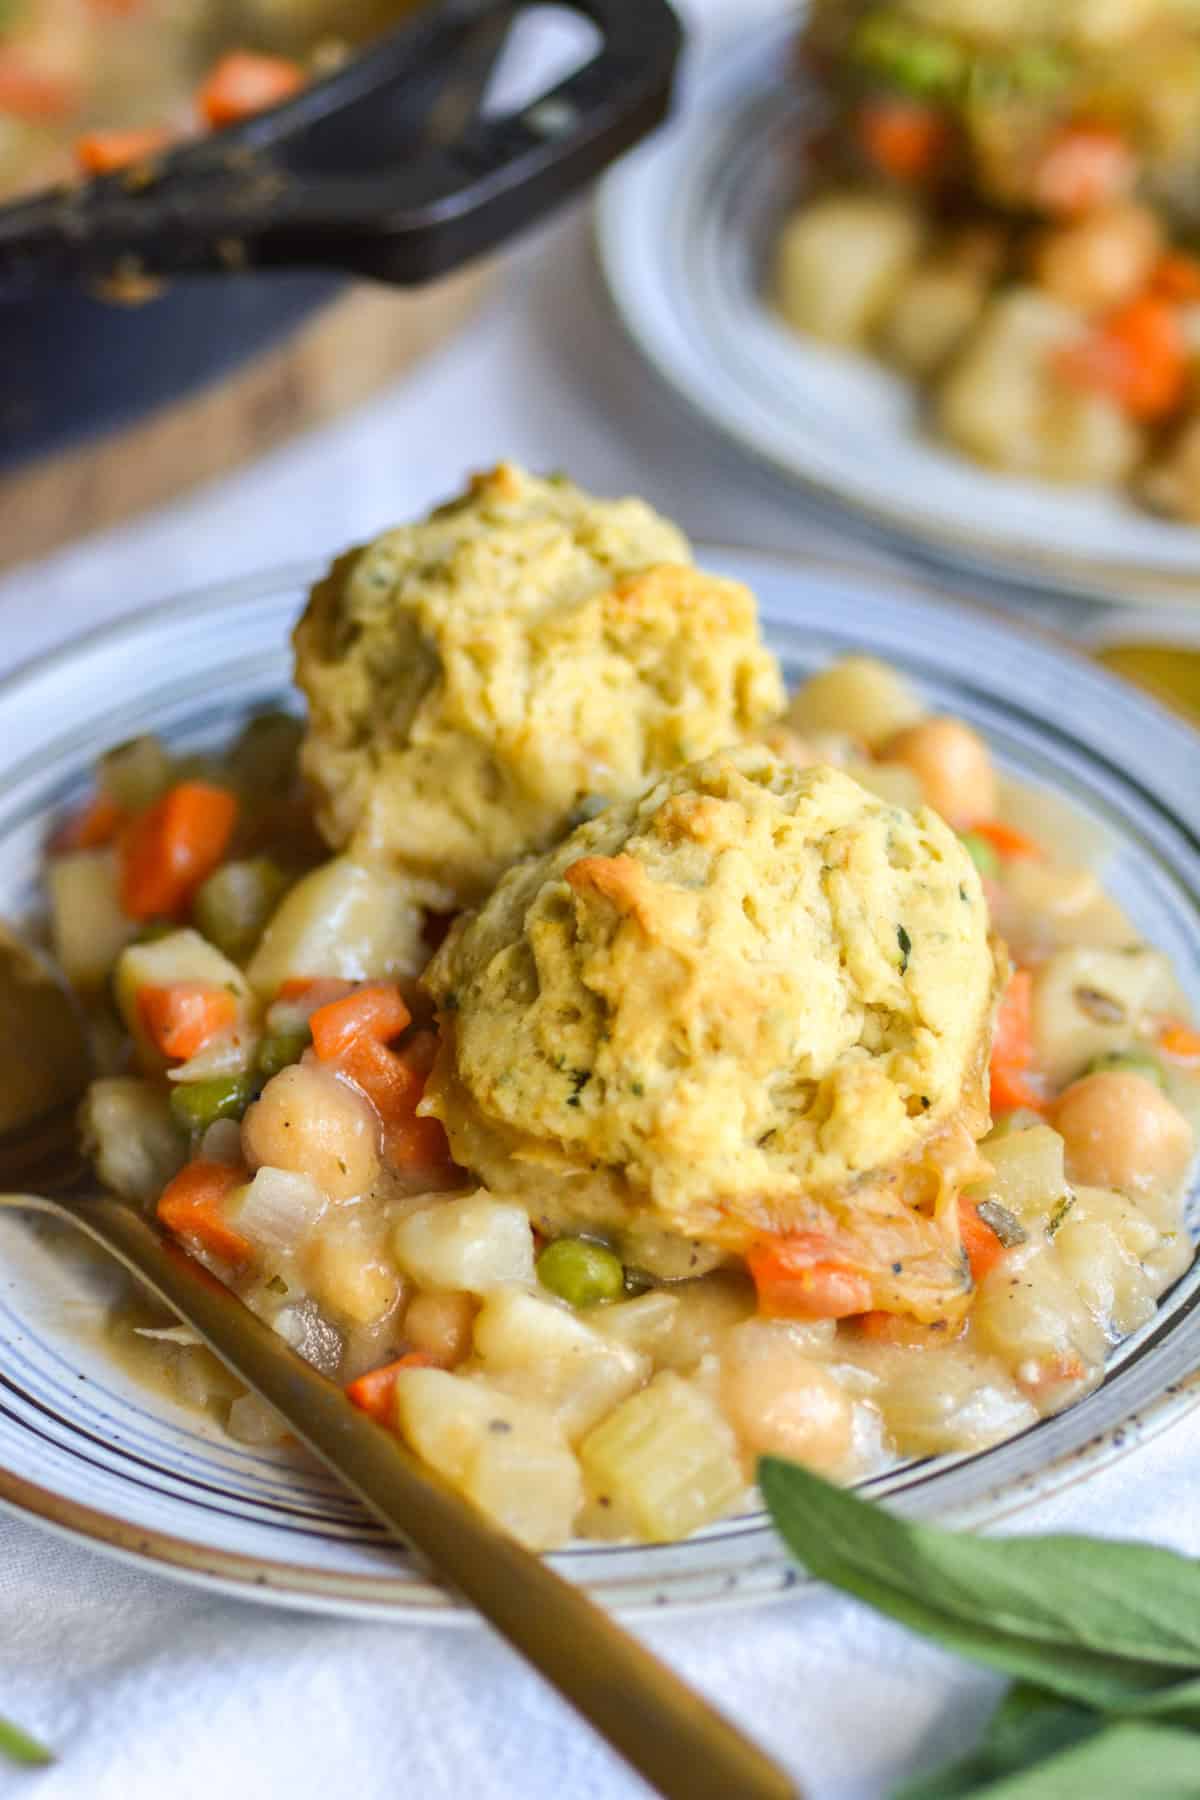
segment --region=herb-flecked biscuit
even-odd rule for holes
[[[760,641],[754,599],[743,585],[696,570],[681,531],[639,499],[598,500],[563,479],[541,480],[506,463],[475,479],[466,494],[420,523],[394,530],[341,558],[315,590],[295,635],[296,679],[309,700],[310,723],[302,758],[328,842],[361,858],[388,856],[426,887],[431,902],[449,907],[480,899],[517,856],[546,847],[600,799],[638,793],[653,776],[745,738],[782,709],[784,698],[777,662]]]
[[[639,799],[614,804],[549,852],[513,868],[479,912],[459,920],[425,976],[442,1014],[442,1047],[425,1103],[445,1124],[455,1156],[499,1194],[521,1197],[547,1230],[594,1229],[659,1252],[673,1241],[743,1253],[762,1233],[804,1233],[870,1274],[874,1303],[938,1317],[968,1293],[952,1196],[988,1120],[985,1087],[996,974],[980,877],[953,832],[927,808],[912,814],[871,796],[845,773],[823,766],[795,769],[758,746],[717,755],[662,779]]]

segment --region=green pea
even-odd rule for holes
[[[618,1298],[624,1291],[624,1269],[618,1257],[604,1245],[584,1238],[563,1237],[552,1242],[540,1253],[536,1264],[538,1279],[544,1287],[578,1309]]]
[[[269,1078],[298,1061],[311,1041],[311,1031],[306,1027],[298,1030],[268,1033],[259,1042],[255,1065],[262,1076]]]
[[[1085,1076],[1107,1072],[1130,1072],[1140,1075],[1165,1091],[1166,1084],[1163,1070],[1156,1057],[1135,1045],[1125,1050],[1106,1052],[1093,1057],[1084,1070]]]
[[[177,1123],[192,1134],[199,1134],[216,1121],[224,1119],[240,1119],[254,1095],[257,1083],[249,1074],[234,1074],[193,1082],[173,1083],[170,1095],[170,1110]]]
[[[926,31],[889,12],[874,12],[864,19],[855,34],[852,53],[856,60],[912,94],[922,97],[947,96],[957,88],[964,77],[966,62],[961,49],[952,39]]]
[[[960,835],[960,841],[982,877],[994,879],[998,876],[1000,869],[1000,859],[994,847],[981,835],[975,832],[969,831]]]

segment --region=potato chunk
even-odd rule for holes
[[[534,1276],[533,1235],[527,1214],[517,1204],[496,1202],[482,1190],[472,1195],[443,1201],[409,1214],[396,1225],[393,1243],[397,1260],[421,1287],[460,1290],[482,1295],[505,1283],[532,1283]]]

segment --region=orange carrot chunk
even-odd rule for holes
[[[987,841],[1002,858],[1013,860],[1024,859],[1043,859],[1045,854],[1042,847],[1036,840],[1007,823],[997,820],[986,820],[973,823],[970,830]]]
[[[1058,374],[1071,384],[1109,394],[1132,418],[1147,422],[1161,420],[1177,409],[1186,395],[1188,367],[1187,345],[1175,305],[1155,293],[1145,293],[1108,315],[1081,342],[1065,347],[1053,361]]]
[[[1168,1020],[1160,1028],[1157,1041],[1159,1050],[1169,1058],[1186,1064],[1200,1063],[1200,1030],[1181,1020]]]
[[[309,1021],[316,1053],[322,1060],[333,1061],[345,1054],[359,1039],[367,1039],[382,1045],[398,1035],[411,1023],[411,1015],[395,983],[379,983],[362,987],[345,996],[322,1006],[312,1013]]]
[[[961,1242],[968,1259],[973,1281],[978,1286],[1003,1257],[1005,1250],[999,1237],[979,1215],[975,1204],[960,1195],[958,1208]]]
[[[1013,974],[999,1007],[993,1041],[990,1073],[991,1081],[991,1109],[994,1115],[1023,1107],[1042,1112],[1047,1104],[1045,1096],[1027,1079],[1026,1073],[1033,1060],[1032,1023],[1032,972],[1027,969],[1019,969]]]
[[[165,127],[138,128],[96,130],[77,138],[74,148],[77,163],[83,172],[93,175],[109,174],[154,156],[173,142],[173,134]]]
[[[47,68],[42,68],[20,45],[0,45],[0,114],[7,114],[32,122],[47,121],[63,117],[78,105],[80,97],[78,85],[72,78]]]
[[[201,782],[183,782],[171,788],[162,798],[133,821],[122,842],[120,898],[123,911],[134,920],[184,917],[196,890],[220,863],[228,847],[237,818],[237,798],[228,790]]]
[[[226,1164],[196,1161],[186,1165],[164,1190],[156,1208],[159,1221],[189,1247],[201,1250],[228,1264],[238,1266],[250,1262],[253,1253],[251,1245],[228,1220],[225,1209],[229,1194],[246,1180],[245,1172]]]
[[[431,1117],[418,1116],[415,1112],[405,1118],[400,1118],[387,1123],[385,1130],[385,1153],[394,1168],[414,1171],[422,1169],[431,1170],[451,1167],[454,1159],[441,1121]]]
[[[1153,269],[1150,280],[1151,291],[1167,300],[1178,303],[1190,303],[1200,300],[1200,258],[1175,249],[1163,255]]]
[[[184,1060],[195,1055],[214,1037],[234,1024],[238,1013],[237,999],[226,989],[199,982],[180,982],[161,986],[143,986],[137,993],[138,1016],[144,1031],[156,1049],[166,1057]]]
[[[52,837],[49,848],[51,854],[100,848],[110,843],[125,822],[125,813],[115,800],[103,792],[98,792],[82,810],[67,821]]]
[[[405,1368],[437,1366],[435,1359],[425,1351],[411,1351],[390,1363],[363,1375],[348,1384],[345,1391],[352,1403],[379,1423],[389,1425],[393,1423],[395,1385],[397,1373]]]
[[[922,180],[935,173],[949,146],[950,134],[945,117],[933,108],[915,101],[892,97],[872,100],[860,109],[857,124],[859,141],[867,157],[879,170],[896,180],[910,182]]]
[[[747,1253],[746,1262],[756,1287],[760,1313],[767,1317],[798,1318],[840,1318],[864,1313],[871,1308],[872,1292],[868,1277],[831,1254],[834,1246],[816,1234],[794,1234],[761,1241]]]
[[[231,124],[281,103],[305,85],[305,74],[300,65],[286,58],[243,50],[232,50],[219,59],[198,91],[196,98],[198,109],[209,125],[217,128]]]
[[[1053,134],[1042,153],[1032,181],[1032,198],[1036,206],[1055,216],[1076,216],[1110,200],[1119,198],[1130,189],[1136,170],[1134,155],[1122,135],[1111,127],[1098,124],[1077,123],[1064,126]]]

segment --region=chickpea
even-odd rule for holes
[[[379,1173],[379,1121],[367,1100],[327,1070],[306,1062],[288,1066],[267,1083],[259,1100],[247,1110],[242,1126],[242,1148],[251,1170],[263,1165],[307,1173],[333,1201],[346,1199],[369,1190]]]
[[[1193,1149],[1192,1130],[1182,1113],[1153,1083],[1141,1075],[1125,1071],[1103,1071],[1075,1081],[1059,1096],[1051,1120],[1065,1141],[1067,1176],[1081,1183],[1131,1194],[1161,1192],[1175,1186],[1184,1177]]]
[[[956,828],[994,815],[996,803],[995,778],[988,749],[978,734],[960,720],[938,715],[902,730],[888,740],[881,751],[883,761],[898,762],[912,770],[920,782],[925,801]]]
[[[726,1416],[747,1450],[791,1458],[819,1471],[834,1473],[847,1468],[853,1449],[853,1404],[833,1375],[813,1361],[806,1342],[793,1340],[786,1325],[752,1319],[731,1333],[721,1367],[721,1399]]]
[[[1119,305],[1142,289],[1162,249],[1162,231],[1150,209],[1127,201],[1094,211],[1077,222],[1043,233],[1033,249],[1033,275],[1039,286],[1067,304],[1091,313]]]
[[[462,1361],[471,1349],[473,1323],[479,1304],[474,1296],[462,1291],[425,1290],[417,1293],[410,1302],[405,1317],[405,1337],[413,1348],[425,1351],[441,1366],[449,1368]]]

